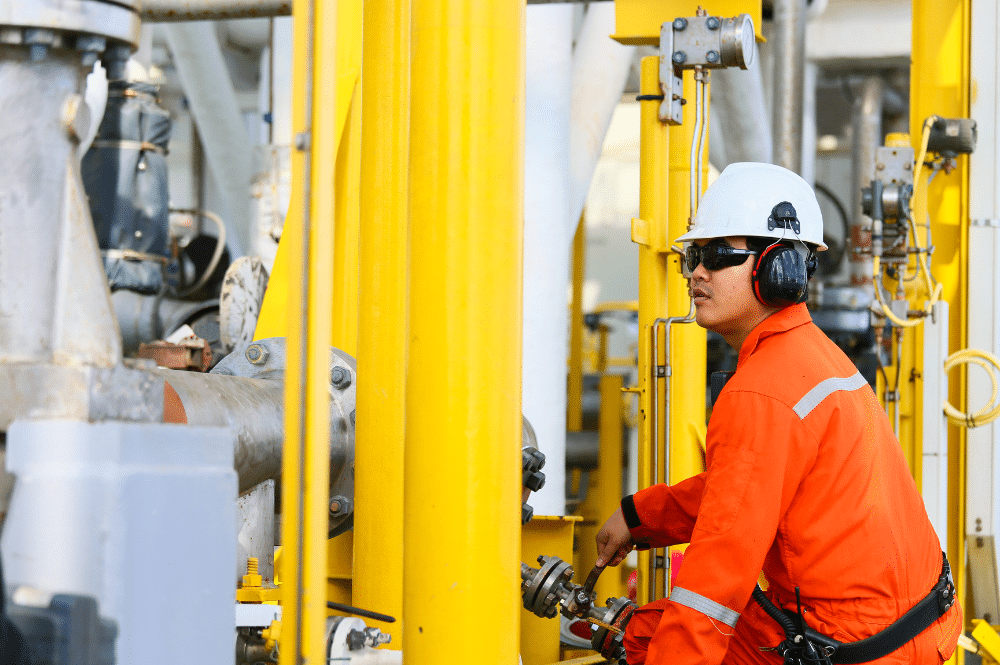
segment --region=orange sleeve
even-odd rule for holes
[[[644,489],[629,497],[625,497],[622,502],[622,510],[634,542],[639,545],[651,547],[662,547],[690,542],[692,533],[701,503],[706,474],[704,472],[672,486],[660,484]]]
[[[703,479],[702,497],[684,562],[649,646],[648,663],[713,665],[722,661],[728,647],[728,641],[756,583],[765,558],[776,537],[778,526],[802,479],[816,459],[817,442],[788,405],[754,392],[732,391],[724,394],[716,405],[708,433],[707,471]]]

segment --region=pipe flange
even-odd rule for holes
[[[632,615],[637,608],[636,604],[624,597],[608,599],[607,609],[600,621],[623,631],[619,634],[602,626],[597,627],[591,638],[592,648],[608,659],[614,662],[624,659],[625,651],[623,644],[624,631]]]
[[[137,0],[77,0],[71,3],[64,0],[8,0],[0,5],[0,43],[29,46],[40,53],[42,48],[55,47],[73,48],[87,52],[102,53],[106,45],[102,40],[109,40],[127,45],[133,50],[137,47],[140,33],[140,20],[136,8]]]
[[[564,584],[568,584],[574,574],[571,566],[557,557],[540,556],[538,560],[542,567],[529,579],[526,579],[522,585],[523,606],[530,611],[540,617],[551,618],[557,614],[560,603],[569,592]],[[535,571],[526,566],[521,570],[524,576],[524,570]]]

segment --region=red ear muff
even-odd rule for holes
[[[761,294],[761,281],[758,274],[761,270],[765,257],[775,249],[781,247],[780,243],[774,243],[765,248],[758,256],[755,262],[751,277],[753,289],[756,298],[763,304],[767,305],[769,304]]]

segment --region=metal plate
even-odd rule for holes
[[[98,35],[136,47],[138,43],[140,24],[135,8],[137,0],[117,0],[113,3],[100,0],[5,0],[0,6],[0,26],[49,29]]]

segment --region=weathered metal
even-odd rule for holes
[[[292,14],[292,0],[143,0],[139,14],[144,21],[157,22],[214,20],[287,16]]]

